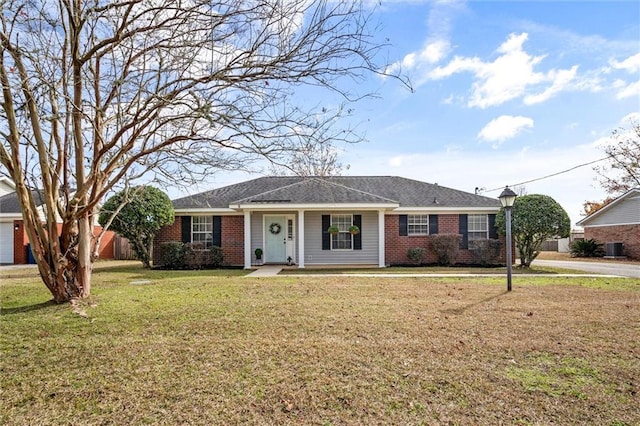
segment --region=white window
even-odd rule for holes
[[[213,218],[210,216],[192,216],[192,243],[196,244],[201,243],[204,249],[211,249],[213,241]]]
[[[468,214],[468,240],[488,239],[488,215],[484,214]]]
[[[336,234],[331,235],[332,250],[351,250],[353,247],[353,237],[349,230],[353,223],[353,219],[352,215],[331,215],[331,225],[337,227],[340,231]]]
[[[407,227],[408,235],[428,235],[429,229],[428,215],[408,215],[407,220]]]
[[[287,237],[289,241],[293,240],[293,221],[292,219],[288,219],[287,224]]]

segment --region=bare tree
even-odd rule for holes
[[[88,0],[2,0],[0,47],[0,80],[2,92],[0,164],[15,183],[26,228],[42,280],[57,302],[90,296],[92,264],[99,240],[93,229],[98,206],[105,195],[140,177],[159,182],[175,181],[190,182],[213,170],[244,167],[258,156],[285,164],[287,156],[305,149],[298,136],[316,134],[329,141],[357,141],[355,133],[334,128],[332,118],[293,102],[301,87],[336,91],[347,104],[364,95],[343,90],[343,82],[353,82],[386,68],[373,63],[380,47],[373,42],[369,13],[356,2],[319,0],[128,0],[114,1]],[[29,189],[36,187],[44,192],[44,225]]]
[[[614,197],[628,190],[636,187],[640,187],[640,123],[631,121],[631,129],[616,129],[612,135],[611,142],[603,148],[608,157],[606,166],[596,166],[594,169],[600,177],[600,181],[601,187]]]
[[[630,120],[631,129],[621,128],[613,131],[610,143],[602,147],[608,157],[605,165],[592,167],[594,171],[598,174],[600,186],[610,195],[603,200],[588,200],[583,203],[584,214],[587,216],[592,214],[611,203],[616,197],[634,187],[640,187],[640,123]]]
[[[332,143],[315,144],[311,141],[305,148],[294,153],[289,168],[292,172],[299,176],[317,176],[321,177],[334,176],[339,176],[344,171],[349,169],[351,165],[340,163],[338,150]]]
[[[287,163],[274,163],[272,167],[272,173],[276,175],[291,174],[305,177],[314,176],[340,176],[344,170],[348,170],[350,166],[339,161],[340,150],[335,143],[336,137],[333,124],[343,115],[343,109],[339,107],[338,111],[329,113],[328,108],[321,108],[321,114],[315,117],[315,122],[306,129],[309,134],[301,133],[296,136],[297,141],[292,144],[296,146],[296,150],[292,152]],[[351,129],[342,129],[343,134],[348,132],[351,136],[350,142],[359,141],[357,134]],[[346,111],[349,115],[351,110]]]

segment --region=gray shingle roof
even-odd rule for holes
[[[0,213],[11,213],[22,214],[21,206],[16,192],[13,192],[0,197]],[[43,195],[41,191],[32,190],[32,196],[37,206],[44,204]]]
[[[406,178],[391,176],[340,176],[338,177],[263,177],[174,200],[173,205],[177,209],[227,208],[232,204],[264,203],[301,204],[312,204],[325,203],[329,204],[348,203],[368,204],[398,203],[400,207],[500,207],[500,202],[495,199]]]
[[[302,204],[316,204],[329,203],[333,204],[354,203],[397,203],[397,201],[389,199],[367,192],[352,188],[330,180],[317,178],[300,179],[298,182],[237,201],[238,204],[255,203],[284,202]]]

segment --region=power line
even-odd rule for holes
[[[514,187],[534,182],[542,180],[569,172],[573,170],[599,162],[605,160],[609,158],[609,156],[577,165],[565,170],[544,176],[542,177],[536,178],[522,182],[508,185],[509,187]],[[492,189],[480,191],[483,193],[497,191],[505,188],[499,187]]]

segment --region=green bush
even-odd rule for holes
[[[221,247],[217,246],[212,246],[211,250],[206,250],[202,243],[185,243],[175,241],[160,244],[162,268],[167,269],[202,269],[206,267],[212,267],[217,268],[222,266],[223,262],[223,252]]]
[[[587,239],[585,240],[577,240],[572,243],[570,247],[571,257],[603,257],[605,254],[604,246],[600,243],[593,239]]]
[[[184,246],[184,263],[186,268],[191,269],[202,269],[206,265],[210,264],[210,259],[211,255],[210,251],[206,250],[204,244],[200,243],[185,243]]]
[[[222,248],[218,246],[212,246],[211,251],[211,266],[217,268],[221,266],[222,266],[224,258]]]
[[[440,265],[446,266],[450,266],[454,265],[459,251],[459,246],[461,238],[460,234],[440,234],[436,235],[429,236],[429,244],[430,248],[435,254]]]
[[[483,266],[497,265],[501,263],[500,258],[503,245],[500,240],[494,239],[481,239],[477,240],[469,240],[469,247],[474,263]]]
[[[160,244],[161,256],[160,256],[162,267],[168,269],[181,269],[185,267],[185,256],[184,243],[177,241],[173,241]]]
[[[414,248],[412,248],[408,249],[407,253],[407,257],[412,261],[418,264],[421,262],[424,256],[424,248],[418,247]]]

